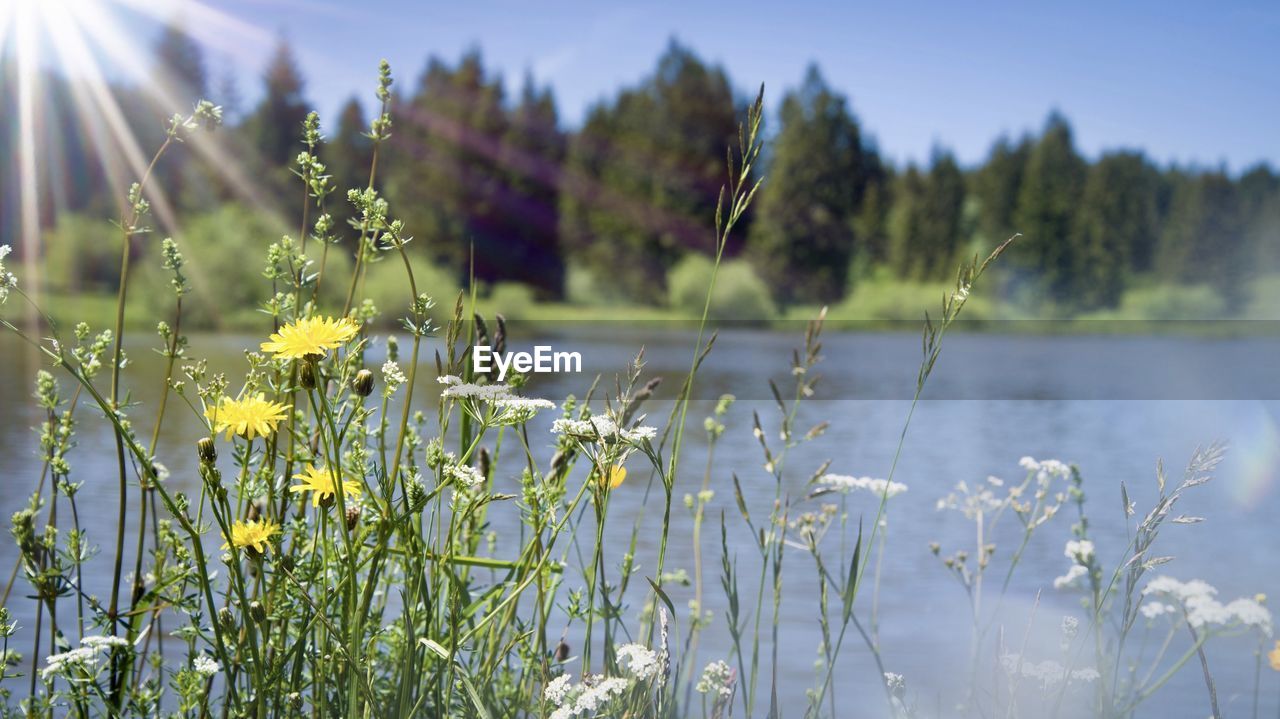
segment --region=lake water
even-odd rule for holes
[[[1024,476],[1017,463],[1025,455],[1077,462],[1083,471],[1097,548],[1106,566],[1114,566],[1127,541],[1119,487],[1125,481],[1141,515],[1154,497],[1156,460],[1162,457],[1175,481],[1196,446],[1221,438],[1232,445],[1213,482],[1190,493],[1180,510],[1207,518],[1203,524],[1167,527],[1156,553],[1178,558],[1157,570],[1184,579],[1201,578],[1217,586],[1224,600],[1264,592],[1280,601],[1280,490],[1280,460],[1278,339],[953,334],[910,428],[897,476],[910,490],[891,501],[879,600],[880,636],[887,670],[905,675],[910,699],[929,715],[948,712],[964,686],[970,627],[966,594],[928,549],[931,540],[951,549],[972,546],[973,525],[956,512],[939,512],[934,504],[962,480],[974,485],[992,475],[1013,481]],[[909,407],[921,345],[915,332],[827,334],[818,395],[802,409],[800,428],[828,419],[830,430],[789,457],[791,496],[801,498],[809,473],[828,458],[833,472],[884,477]],[[756,516],[766,516],[774,490],[751,432],[751,410],[759,411],[769,432],[777,434],[766,379],[787,383],[790,350],[800,342],[800,332],[724,332],[698,380],[677,499],[698,489],[706,456],[701,423],[723,392],[738,396],[713,468],[711,522],[726,513],[747,596],[754,596],[755,552],[733,505],[730,475],[737,473]],[[1084,617],[1076,594],[1052,589],[1052,580],[1068,568],[1062,551],[1074,515],[1065,511],[1035,537],[1000,609],[1006,645],[1025,646],[1028,659],[1055,659],[1062,615]],[[40,475],[35,430],[42,418],[30,398],[39,357],[12,337],[0,335],[0,510],[6,515],[22,507]],[[604,388],[644,344],[648,374],[668,379],[659,397],[670,398],[689,362],[694,336],[681,330],[578,327],[538,338],[558,348],[580,351],[588,372],[606,372]],[[812,559],[794,549],[788,560],[779,649],[779,684],[787,717],[802,714],[805,688],[813,685],[819,642]],[[114,449],[105,423],[85,408],[80,417],[78,446],[72,451],[73,479],[85,482],[79,501],[89,534],[104,551],[91,565],[102,573],[109,569],[115,514]],[[1256,640],[1244,636],[1211,642],[1208,655],[1226,716],[1252,714]],[[644,510],[637,561],[641,574],[652,572],[660,510],[656,492],[647,508],[639,469],[612,498],[606,542],[622,548]],[[842,716],[886,716],[877,670],[852,630],[836,675]],[[158,452],[175,488],[195,488],[193,443],[203,432],[198,418],[171,402],[172,417]],[[1210,709],[1199,668],[1193,662],[1141,709],[1139,716],[1206,716]],[[707,607],[717,619],[702,641],[699,663],[728,657],[719,578],[719,531],[709,522],[703,537]],[[235,376],[253,338],[194,336],[190,353]],[[154,406],[162,366],[140,336],[126,380],[136,401]],[[591,374],[536,378],[528,393],[554,399],[586,391]],[[691,570],[691,519],[677,507],[668,567]],[[21,583],[8,604],[25,629],[17,648],[28,652],[32,610]],[[1264,667],[1261,715],[1276,716],[1280,676]],[[999,535],[993,596],[1016,534]],[[875,513],[872,497],[850,495],[850,514]],[[6,579],[16,551],[7,537],[0,545],[0,566]],[[515,525],[513,509],[491,514],[498,533]],[[86,577],[89,592],[107,595],[105,573]],[[689,588],[670,587],[671,598],[681,610],[693,594]],[[670,401],[657,401],[649,409],[653,418],[665,418]],[[532,436],[554,443],[541,419]],[[517,332],[511,344],[518,349],[535,343]],[[429,378],[419,385],[419,396],[437,393]],[[496,480],[498,490],[516,485],[509,473]],[[643,598],[636,592],[627,611],[634,617]]]

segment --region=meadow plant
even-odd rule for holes
[[[475,315],[475,294],[459,294],[439,310],[407,249],[414,236],[376,189],[380,147],[392,133],[390,68],[383,62],[375,91],[382,108],[369,127],[373,158],[365,187],[335,188],[324,164],[320,118],[307,116],[295,169],[302,204],[296,233],[266,247],[263,312],[271,321],[235,376],[211,371],[181,333],[191,287],[181,246],[170,238],[158,242],[158,265],[168,277],[167,313],[155,328],[164,369],[155,406],[135,405],[123,383],[125,310],[136,247],[149,233],[148,175],[130,190],[121,222],[120,282],[115,327],[62,329],[45,316],[41,334],[0,319],[50,362],[35,378],[42,470],[28,504],[10,520],[18,559],[0,602],[0,698],[5,716],[376,716],[582,717],[783,716],[779,682],[783,586],[811,570],[821,645],[804,715],[922,715],[910,678],[888,667],[881,642],[879,594],[894,499],[909,488],[895,477],[911,416],[975,283],[1008,245],[962,266],[937,318],[926,318],[913,402],[885,477],[856,476],[845,458],[798,468],[800,448],[825,434],[828,423],[800,426],[800,408],[817,395],[825,311],[810,323],[789,365],[790,385],[769,384],[773,408],[736,427],[733,396],[722,396],[702,425],[708,444],[699,490],[682,498],[693,525],[692,575],[668,565],[675,497],[696,377],[717,339],[708,329],[724,247],[761,185],[751,178],[761,150],[762,94],[756,97],[727,160],[727,179],[715,216],[716,237],[691,360],[665,423],[645,415],[661,380],[646,375],[643,351],[608,390],[554,400],[525,394],[526,376],[479,373],[470,361],[472,345],[506,346],[505,318]],[[1220,714],[1203,644],[1224,633],[1256,632],[1260,670],[1272,619],[1259,598],[1221,602],[1208,584],[1147,574],[1168,560],[1151,551],[1162,527],[1197,521],[1171,512],[1185,492],[1206,481],[1222,453],[1216,446],[1197,455],[1182,482],[1169,492],[1161,469],[1157,505],[1135,526],[1117,567],[1107,570],[1090,534],[1080,473],[1074,465],[1025,459],[1023,481],[963,484],[938,504],[975,523],[974,546],[954,550],[931,547],[968,596],[973,620],[971,692],[957,702],[962,714],[1053,715],[1069,690],[1091,689],[1098,716],[1127,716],[1193,659],[1201,664],[1215,717]],[[1064,619],[1062,657],[1034,661],[998,641],[995,687],[979,686],[995,613],[984,610],[991,562],[1006,559],[1001,596],[1029,544],[1067,504],[1078,510],[1058,591],[1079,591],[1086,617]],[[115,535],[104,540],[85,533],[73,468],[76,430],[99,413],[110,428],[119,504]],[[653,568],[636,566],[640,519],[626,548],[605,543],[613,492],[644,480],[662,519]],[[206,430],[192,448],[200,481],[193,493],[174,489],[157,449],[167,414],[190,411]],[[750,431],[759,447],[759,472],[774,489],[767,507],[750,506],[739,476],[723,477],[716,463],[717,444],[726,431]],[[883,697],[864,697],[856,711],[837,705],[837,667],[851,635],[872,660]],[[704,605],[711,569],[702,551],[709,520],[720,533],[719,581],[730,648],[723,656],[704,657],[699,638],[718,620]],[[190,115],[172,117],[154,163],[192,133],[216,128],[220,109],[201,101]],[[7,607],[20,580],[36,604],[29,656],[10,644],[18,629]],[[1138,630],[1164,634],[1159,653],[1144,663],[1121,660]],[[494,537],[488,513],[499,505],[515,507],[521,523],[516,537]],[[85,591],[85,565],[109,561],[110,593],[104,600]],[[1019,544],[1006,558],[990,538],[1008,515],[1021,525]],[[746,558],[731,550],[727,528],[740,520],[754,540]],[[27,296],[4,264],[0,248],[0,303]],[[369,325],[383,311],[400,317],[402,334],[377,338]],[[386,293],[387,267],[399,265],[409,294],[394,300]],[[738,518],[714,509],[717,487],[731,485]],[[343,199],[355,210],[350,233],[335,225],[332,214]],[[691,585],[688,612],[677,611],[667,589]],[[428,336],[441,342],[429,379],[423,354]],[[550,425],[554,450],[544,457],[533,433]],[[1184,632],[1192,645],[1170,663],[1164,658]],[[371,267],[376,267],[379,302],[368,302]],[[1266,661],[1280,669],[1280,644]]]

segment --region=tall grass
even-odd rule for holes
[[[471,365],[472,345],[506,346],[505,319],[477,315],[474,294],[447,298],[444,326],[408,251],[412,234],[376,190],[377,148],[390,134],[391,72],[384,62],[376,90],[382,109],[368,131],[375,148],[367,186],[345,192],[359,219],[346,243],[330,215],[335,189],[322,161],[319,117],[307,117],[297,169],[302,197],[298,236],[271,244],[266,256],[271,340],[246,352],[243,375],[227,378],[191,355],[182,328],[189,287],[179,244],[164,239],[160,255],[173,294],[167,316],[156,328],[164,369],[155,406],[134,405],[122,381],[132,245],[148,231],[147,177],[132,188],[121,227],[120,286],[113,329],[77,325],[69,335],[47,317],[38,332],[1,319],[57,369],[37,376],[42,468],[27,507],[11,519],[19,557],[0,603],[0,692],[5,716],[349,716],[612,717],[921,715],[909,678],[890,671],[881,642],[879,596],[894,497],[908,488],[895,477],[912,418],[950,330],[985,271],[1009,243],[961,267],[936,317],[926,319],[913,402],[884,479],[837,474],[830,461],[806,468],[797,450],[823,434],[829,425],[800,426],[801,407],[817,395],[825,311],[810,323],[790,363],[790,386],[770,385],[774,408],[738,426],[732,396],[723,396],[705,422],[706,460],[689,471],[685,449],[699,372],[715,345],[716,284],[727,240],[755,196],[763,94],[751,105],[727,164],[698,331],[669,415],[659,427],[646,416],[659,380],[646,374],[642,352],[613,385],[558,403],[522,395],[523,376],[501,384]],[[1021,484],[962,487],[940,503],[976,522],[974,547],[937,555],[970,600],[972,621],[968,693],[938,713],[944,716],[1056,715],[1070,693],[1087,684],[1098,716],[1129,716],[1188,662],[1199,661],[1214,716],[1220,713],[1204,643],[1220,633],[1270,629],[1270,616],[1257,600],[1219,604],[1204,586],[1144,576],[1165,561],[1151,550],[1165,523],[1194,523],[1170,512],[1186,491],[1205,482],[1222,452],[1213,447],[1197,456],[1182,483],[1167,493],[1162,471],[1158,504],[1134,528],[1121,565],[1106,571],[1093,547],[1078,467],[1028,460]],[[1008,648],[998,604],[1031,539],[1069,504],[1077,509],[1063,587],[1079,586],[1089,613],[1072,627],[1056,669]],[[99,412],[111,430],[119,504],[115,530],[101,559],[85,530],[72,471],[76,430]],[[820,659],[804,708],[783,705],[780,681],[784,588],[804,571],[819,589],[809,608],[821,633]],[[625,548],[605,541],[612,494],[623,482],[647,482],[648,510],[662,515],[653,568],[635,566],[639,519]],[[195,445],[200,483],[194,495],[175,490],[156,451],[172,412],[192,412],[209,430]],[[725,431],[752,431],[773,493],[764,507],[750,505],[738,476],[723,477],[714,454]],[[370,333],[369,265],[398,261],[409,291],[397,308],[408,345]],[[873,663],[881,696],[837,699],[842,657],[855,648]],[[1146,672],[1122,660],[1142,619],[1167,621],[1169,636]],[[8,602],[29,591],[37,607],[29,657],[18,663]],[[693,599],[689,612],[678,612],[667,591],[677,579],[667,560],[676,545],[691,550]],[[219,109],[202,102],[190,116],[173,118],[156,160],[193,132],[217,125]],[[682,498],[693,524],[692,545],[671,533],[680,480],[698,475],[699,490]],[[91,561],[110,562],[111,593],[105,603],[86,592],[83,577]],[[1024,526],[1020,545],[1006,558],[988,538],[1005,515]],[[500,504],[514,505],[521,522],[516,536],[492,537],[488,513]],[[701,635],[720,621],[731,641],[725,656],[704,657]],[[529,433],[537,416],[554,415],[555,448],[549,455]],[[741,522],[754,540],[744,557],[729,543],[729,526]],[[1008,561],[994,609],[986,574],[1000,558]],[[432,378],[422,377],[427,337],[442,339]],[[520,466],[515,492],[500,491],[500,467]],[[731,487],[737,517],[714,509],[719,489]],[[0,269],[1,299],[24,295],[15,278]],[[717,618],[703,604],[718,583],[727,610]],[[1164,655],[1184,629],[1192,644],[1170,663]],[[720,556],[704,557],[704,536],[719,531]],[[851,494],[870,496],[875,511],[858,517]],[[384,344],[386,363],[373,367],[371,346]],[[576,651],[568,644],[569,626],[586,639]],[[351,249],[354,263],[333,260]],[[643,606],[637,622],[625,610]]]

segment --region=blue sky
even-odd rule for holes
[[[999,134],[1038,129],[1051,109],[1059,108],[1072,122],[1080,149],[1091,156],[1111,147],[1142,148],[1159,161],[1242,168],[1262,159],[1280,166],[1280,3],[1112,2],[1026,3],[828,3],[796,0],[762,3],[652,2],[648,3],[475,0],[460,2],[261,0],[205,0],[254,27],[246,33],[195,27],[210,41],[214,73],[234,73],[247,105],[260,91],[259,73],[273,41],[281,32],[294,44],[308,80],[307,96],[329,117],[352,92],[368,93],[378,59],[388,58],[403,85],[413,85],[430,54],[453,61],[469,47],[480,47],[487,63],[515,87],[527,71],[553,87],[565,122],[575,125],[591,104],[646,75],[672,36],[725,68],[744,95],[764,81],[771,104],[800,79],[807,63],[818,62],[829,81],[849,97],[853,110],[887,155],[899,161],[927,159],[934,143],[953,149],[964,163],[979,162]]]

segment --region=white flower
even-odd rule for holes
[[[708,694],[716,694],[723,698],[728,698],[732,696],[735,677],[733,669],[723,661],[716,661],[707,665],[695,687],[699,693]]]
[[[1265,635],[1270,636],[1272,629],[1272,616],[1269,610],[1253,598],[1239,598],[1227,604],[1226,609],[1239,623],[1261,630]]]
[[[886,685],[890,692],[895,694],[905,690],[905,678],[901,674],[890,672],[885,672],[884,677]]]
[[[558,419],[553,422],[552,433],[573,436],[585,439],[600,439],[608,441],[622,441],[630,443],[637,443],[655,438],[657,432],[656,428],[647,426],[638,426],[631,429],[620,428],[613,419],[605,415],[596,415],[584,420]]]
[[[490,401],[509,396],[510,388],[504,384],[493,384],[479,385],[472,383],[449,383],[448,387],[442,392],[442,396],[455,399],[465,399],[472,398],[486,401]]]
[[[829,473],[822,476],[818,481],[834,491],[845,493],[857,490],[865,490],[882,497],[891,498],[899,495],[907,491],[907,485],[899,482],[867,477],[857,477]]]
[[[574,706],[575,713],[580,714],[594,712],[604,706],[611,698],[622,694],[629,688],[630,680],[623,678],[607,678],[603,679],[597,678],[597,681],[579,696]]]
[[[544,691],[544,698],[558,707],[562,705],[567,697],[571,689],[571,677],[567,674],[563,674],[548,683]]]
[[[207,655],[202,653],[193,660],[193,671],[206,677],[210,677],[218,673],[221,669],[220,665],[212,658]]]
[[[121,637],[111,636],[90,636],[81,639],[81,646],[93,649],[107,649],[115,647],[123,647],[128,646],[129,642],[125,639]]]
[[[1217,589],[1201,580],[1180,581],[1172,577],[1162,575],[1151,580],[1143,590],[1143,595],[1157,595],[1169,597],[1180,603],[1185,612],[1187,621],[1193,627],[1198,627],[1242,625],[1257,629],[1265,635],[1270,636],[1272,632],[1272,617],[1270,611],[1253,598],[1239,598],[1225,605],[1216,599]],[[1144,607],[1144,616],[1153,617],[1159,614],[1147,614]],[[1174,613],[1171,606],[1168,610],[1159,613]]]
[[[1167,613],[1172,613],[1175,611],[1174,607],[1160,602],[1153,601],[1146,602],[1141,606],[1140,611],[1147,619],[1153,619]]]
[[[619,665],[629,671],[640,681],[645,681],[653,677],[658,669],[658,658],[656,653],[642,645],[633,643],[619,647],[616,652]]]
[[[42,678],[48,680],[54,676],[64,673],[69,668],[78,667],[86,670],[95,667],[100,658],[99,652],[95,647],[82,647],[65,652],[48,656],[46,660],[46,667],[41,670]]]
[[[466,487],[473,487],[482,483],[485,478],[477,469],[468,465],[456,463],[446,464],[443,470],[444,476]]]
[[[8,245],[0,245],[0,303],[6,302],[11,287],[16,287],[17,283],[16,277],[6,269],[3,260],[12,251],[12,247]]]
[[[1055,578],[1053,585],[1055,589],[1062,589],[1074,586],[1078,579],[1088,574],[1088,569],[1080,564],[1073,564],[1065,575]]]
[[[1038,681],[1043,689],[1050,689],[1066,680],[1072,682],[1092,682],[1101,677],[1095,668],[1087,667],[1069,672],[1060,663],[1050,660],[1034,663],[1026,660],[1016,653],[1002,655],[1000,659],[1002,667],[1007,674],[1015,677],[1019,676]]]
[[[1100,678],[1099,672],[1095,669],[1091,667],[1087,667],[1072,672],[1071,677],[1073,681],[1077,681],[1090,682],[1095,681]]]
[[[1088,540],[1069,540],[1066,544],[1064,550],[1064,555],[1068,558],[1073,560],[1078,564],[1087,566],[1094,555],[1095,551],[1094,544]]]
[[[1079,626],[1079,619],[1073,616],[1067,615],[1062,618],[1061,626],[1061,630],[1064,636],[1069,638],[1076,636]]]
[[[490,401],[496,410],[494,415],[482,418],[493,426],[521,424],[530,421],[538,411],[545,409],[555,409],[556,405],[550,400],[509,395],[496,397]]]
[[[401,385],[407,382],[407,379],[400,367],[396,362],[389,360],[382,365],[381,371],[383,376],[384,396],[390,396]]]
[[[462,382],[461,378],[455,375],[442,375],[437,377],[437,381],[439,384],[451,386],[461,384]]]

